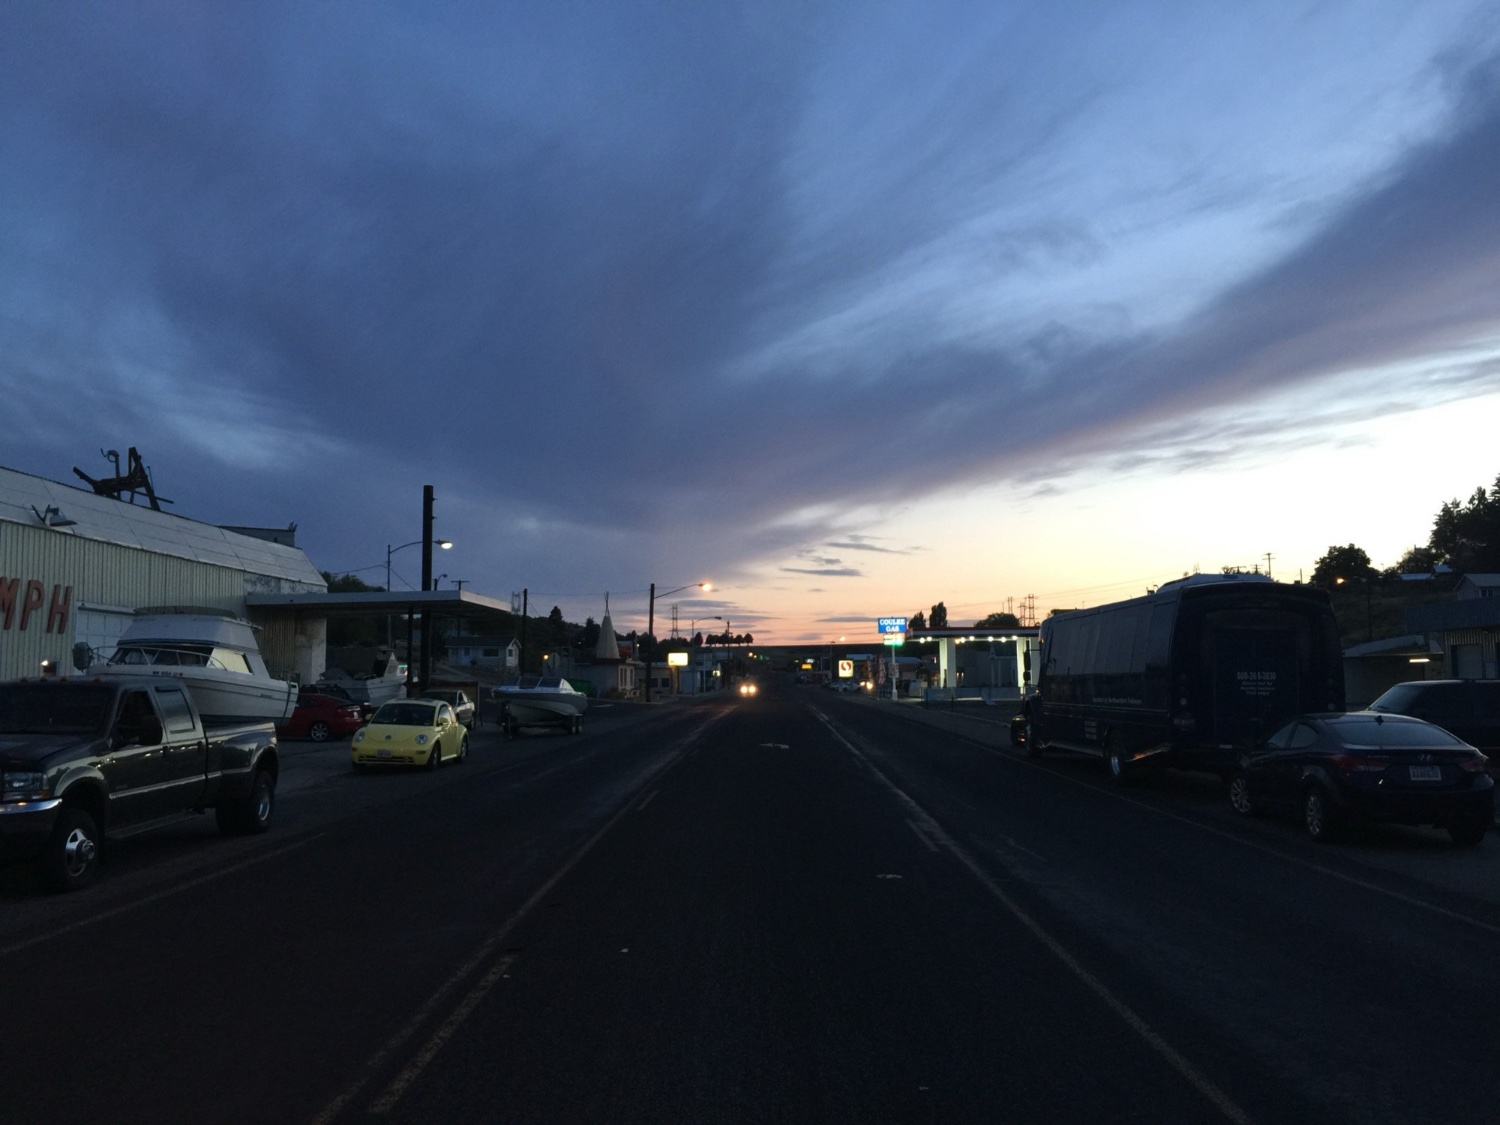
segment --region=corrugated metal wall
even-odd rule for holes
[[[36,674],[43,659],[56,660],[61,671],[70,669],[79,605],[95,604],[131,608],[149,605],[196,605],[244,613],[245,576],[242,571],[76,537],[63,530],[0,522],[0,581],[19,580],[8,629],[0,610],[0,678]],[[48,632],[49,614],[54,598],[71,587],[66,625],[60,632]],[[42,607],[32,613],[24,631],[21,627],[26,586],[31,581],[39,582],[46,592]]]

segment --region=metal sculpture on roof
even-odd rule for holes
[[[116,450],[101,451],[101,455],[114,464],[116,476],[96,479],[89,476],[77,467],[73,468],[74,473],[89,484],[96,494],[121,499],[124,492],[130,492],[129,502],[133,505],[137,491],[144,493],[152,509],[160,511],[160,503],[172,503],[170,499],[156,496],[150,476],[136,448],[131,446],[128,450],[127,473],[120,474],[120,457]]]

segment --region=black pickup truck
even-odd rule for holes
[[[0,682],[0,857],[25,856],[35,859],[55,886],[69,890],[84,887],[94,879],[107,840],[131,835],[212,807],[224,833],[257,833],[266,830],[273,809],[279,762],[275,729],[269,722],[205,728],[188,690],[181,682],[152,677],[109,676]]]

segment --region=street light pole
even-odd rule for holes
[[[389,593],[392,589],[392,582],[391,559],[393,554],[401,550],[425,542],[420,539],[408,542],[394,547],[388,544],[387,550],[385,591]],[[447,540],[437,540],[434,545],[441,549],[448,550],[453,546],[452,542]],[[387,646],[392,645],[392,637],[390,615],[387,614]]]
[[[651,681],[655,642],[654,633],[654,603],[656,595],[656,586],[651,582],[648,607],[647,654],[645,671],[646,679],[644,699],[648,704],[651,700]],[[691,588],[711,589],[711,584],[706,581],[690,584],[663,592],[664,597]]]

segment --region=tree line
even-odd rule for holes
[[[1403,574],[1432,573],[1439,567],[1446,567],[1458,573],[1500,573],[1500,475],[1490,489],[1480,485],[1465,503],[1455,498],[1442,504],[1436,515],[1426,544],[1413,546],[1393,565],[1383,570],[1376,568],[1365,551],[1354,544],[1332,546],[1318,559],[1310,581],[1315,585],[1331,588],[1341,581],[1364,581]]]

